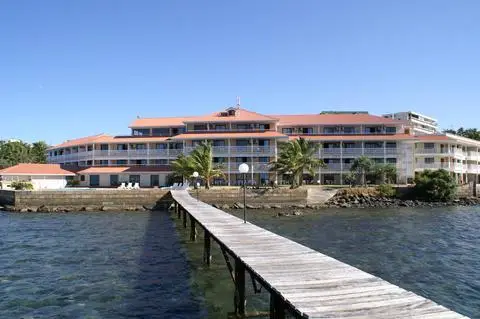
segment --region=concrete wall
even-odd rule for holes
[[[247,204],[252,204],[256,205],[265,204],[271,205],[276,204],[284,205],[303,204],[307,204],[307,197],[308,195],[307,188],[301,188],[292,190],[287,188],[279,188],[277,189],[247,189],[246,195],[247,197]],[[243,189],[236,188],[228,189],[217,189],[213,188],[207,191],[203,189],[199,190],[199,199],[210,204],[227,204],[231,205],[237,202],[243,203]],[[190,194],[194,197],[198,196],[195,190],[191,190]]]
[[[15,199],[15,193],[14,191],[6,190],[0,190],[0,205],[14,205]]]

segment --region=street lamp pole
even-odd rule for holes
[[[195,186],[196,190],[197,200],[199,200],[199,183],[197,182],[199,174],[196,170],[192,175],[195,179]]]
[[[241,174],[243,174],[243,207],[244,223],[246,223],[246,173],[248,173],[249,169],[249,168],[248,164],[245,163],[241,163],[243,164],[240,164],[238,169]]]

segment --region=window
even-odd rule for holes
[[[129,182],[132,183],[140,183],[140,175],[129,175]]]
[[[195,124],[193,129],[195,130],[193,131],[205,131],[207,130],[207,126],[204,124]]]
[[[185,128],[181,127],[182,128],[172,128],[172,135],[174,135],[181,134],[185,132]]]
[[[431,158],[425,158],[424,160],[425,164],[432,164],[434,163],[434,159],[433,157]]]
[[[226,145],[225,140],[214,140],[213,142],[213,146],[216,147],[222,147]]]
[[[398,145],[394,142],[387,142],[386,144],[386,148],[396,148],[397,146]]]
[[[354,127],[344,127],[343,130],[345,134],[351,134],[355,133],[355,131]]]
[[[331,127],[325,127],[323,130],[324,134],[334,134],[335,132],[335,128]]]
[[[397,163],[397,159],[395,158],[387,158],[386,161],[387,164],[395,164]]]
[[[127,160],[117,160],[116,163],[118,165],[126,165],[127,164]]]
[[[251,128],[249,124],[237,124],[237,130],[249,130]]]
[[[292,128],[282,128],[282,133],[285,134],[292,134],[293,130]]]
[[[258,145],[261,146],[269,146],[270,142],[269,140],[258,140]]]
[[[149,136],[150,134],[150,129],[133,129],[132,131],[132,135],[137,136]]]
[[[99,175],[90,175],[90,187],[98,187],[100,184],[100,180]]]
[[[269,161],[269,157],[259,157],[259,162],[262,163],[268,163]]]
[[[250,143],[249,142],[251,141],[247,140],[237,140],[236,142],[236,146],[249,146]]]
[[[100,146],[100,150],[103,151],[108,151],[109,147],[109,145],[107,144],[101,144]]]
[[[87,151],[92,151],[93,150],[93,146],[92,145],[88,145],[87,147]]]
[[[80,181],[84,182],[85,180],[85,175],[80,175]]]
[[[226,125],[215,125],[214,128],[214,130],[223,131],[227,130],[226,129]]]
[[[103,166],[107,166],[108,164],[108,160],[99,160],[97,161],[98,165]]]
[[[268,124],[259,124],[259,129],[262,130],[268,130],[270,129],[270,125]]]
[[[163,149],[161,150],[167,149],[167,144],[157,144],[159,143],[155,144],[155,149]]]
[[[152,131],[152,136],[169,136],[169,128],[153,128]]]
[[[156,187],[160,186],[159,183],[159,175],[151,175],[150,178],[150,183],[151,187],[155,187],[156,185]]]
[[[424,143],[424,148],[427,149],[434,149],[434,143]]]
[[[118,186],[119,184],[119,176],[117,175],[110,175],[110,186]]]
[[[313,128],[301,128],[302,135],[303,134],[312,134],[313,132]]]
[[[151,164],[154,165],[164,165],[168,164],[168,163],[167,159],[154,159],[156,160],[151,160]]]
[[[386,133],[389,134],[396,133],[396,127],[386,127]]]

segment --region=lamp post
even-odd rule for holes
[[[197,171],[194,171],[192,175],[194,177],[195,181],[195,186],[196,190],[197,200],[199,200],[199,183],[197,181],[199,174]]]
[[[244,163],[243,163],[239,165],[238,169],[241,174],[243,174],[243,189],[244,187],[243,194],[243,201],[244,223],[246,223],[246,173],[248,173],[249,169],[249,168],[248,164]]]

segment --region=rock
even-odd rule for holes
[[[50,209],[44,205],[41,206],[37,208],[37,212],[45,213],[50,212]]]
[[[215,203],[213,204],[212,205],[212,206],[218,209],[222,208],[221,207],[221,205]]]
[[[150,211],[154,210],[154,206],[149,206],[145,205],[143,206],[144,210]]]
[[[87,212],[93,212],[102,210],[103,207],[99,208],[92,206],[85,206],[87,207],[83,207],[82,209]]]
[[[304,214],[300,211],[294,210],[296,211],[293,211],[292,215],[296,216],[300,216]]]
[[[295,208],[305,209],[307,207],[305,205],[301,204],[296,204],[292,206]]]
[[[405,202],[401,202],[400,201],[399,206],[405,207],[408,207],[408,204]]]
[[[23,208],[18,211],[21,213],[25,213],[29,212],[29,208]]]
[[[352,206],[346,203],[343,204],[342,203],[340,207],[345,208],[349,208]]]
[[[289,214],[288,213],[280,212],[276,214],[278,215],[276,216],[280,217],[285,216],[289,216]]]
[[[262,209],[271,209],[271,206],[267,204],[263,204],[265,205],[262,205]]]
[[[454,198],[453,203],[459,203],[460,201],[460,199],[455,199]]]
[[[239,209],[243,209],[244,207],[245,206],[241,203],[237,202],[234,204],[234,208]]]
[[[102,211],[112,211],[116,209],[113,207],[107,206],[103,206],[99,209]]]
[[[146,209],[142,206],[136,206],[135,209],[135,211],[145,211]]]
[[[246,208],[249,209],[258,209],[259,207],[254,205],[248,204],[246,204]]]
[[[230,207],[228,204],[223,204],[223,206],[222,204],[220,208],[223,210],[227,210],[231,208]]]
[[[271,206],[273,209],[281,209],[282,208],[281,205],[275,204]]]

